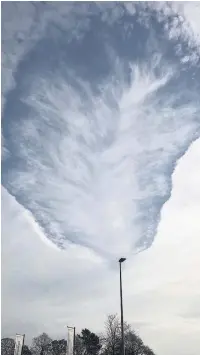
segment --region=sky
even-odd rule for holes
[[[13,336],[17,332],[26,333],[26,341],[45,330],[53,337],[65,336],[65,325],[75,324],[77,328],[88,327],[100,333],[107,314],[119,312],[119,285],[118,258],[126,256],[127,260],[123,267],[125,317],[146,343],[158,354],[195,355],[199,354],[200,280],[197,272],[199,268],[200,232],[198,203],[200,196],[200,98],[200,6],[197,2],[171,3],[160,2],[122,3],[12,2],[3,2],[2,7],[2,235],[2,336]]]

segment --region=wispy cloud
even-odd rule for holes
[[[176,53],[180,58],[182,62],[187,62],[193,65],[200,63],[200,26],[198,20],[200,16],[200,4],[197,2],[189,2],[184,2],[148,2],[141,6],[144,8],[145,19],[148,18],[147,27],[150,23],[149,21],[148,14],[149,8],[153,10],[155,15],[159,22],[163,24],[167,38],[176,42]]]
[[[161,56],[157,56],[147,62],[129,65],[129,82],[125,78],[124,66],[117,60],[113,73],[103,82],[97,95],[89,85],[77,78],[71,84],[59,75],[33,79],[28,95],[25,91],[21,99],[29,108],[29,116],[21,120],[21,124],[10,125],[15,135],[10,143],[15,146],[16,167],[10,166],[4,178],[5,187],[31,212],[47,237],[59,246],[66,248],[70,242],[88,247],[103,256],[117,256],[121,253],[128,254],[150,245],[154,237],[161,207],[169,196],[171,171],[177,158],[199,134],[199,122],[200,106],[196,92],[188,89],[184,82],[175,85],[179,74],[176,68],[172,69],[163,61]],[[181,84],[182,91],[178,91]],[[184,101],[187,96],[187,105]]]

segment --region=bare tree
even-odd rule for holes
[[[120,323],[117,315],[115,314],[113,315],[108,315],[107,320],[105,324],[106,335],[105,340],[105,344],[106,352],[107,352],[112,355],[115,355],[117,350],[118,350],[120,334]]]
[[[104,348],[106,353],[113,355],[117,355],[120,353],[121,339],[121,324],[117,314],[110,314],[112,315],[108,315],[107,320],[105,324],[105,328],[106,334],[103,340]],[[130,325],[129,325],[125,322],[124,321],[124,325],[125,341],[126,339],[126,335],[130,329]]]
[[[101,337],[103,346],[102,349],[102,355],[121,355],[121,324],[117,314],[108,316],[105,325],[105,336]],[[124,333],[125,347],[125,351],[126,355],[155,355],[151,349],[144,345],[142,341],[136,333],[132,330],[130,325],[125,322],[124,325]]]
[[[31,349],[32,354],[35,355],[43,355],[52,354],[52,345],[51,347],[52,339],[45,333],[43,333],[37,337],[33,338]]]

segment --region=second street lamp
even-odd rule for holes
[[[124,327],[123,310],[123,301],[122,284],[122,275],[121,264],[127,259],[125,258],[121,258],[119,259],[120,275],[120,297],[121,313],[121,355],[125,355],[125,351],[124,338]]]

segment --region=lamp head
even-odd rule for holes
[[[120,258],[119,261],[119,263],[121,263],[125,261],[127,259],[125,258]]]

